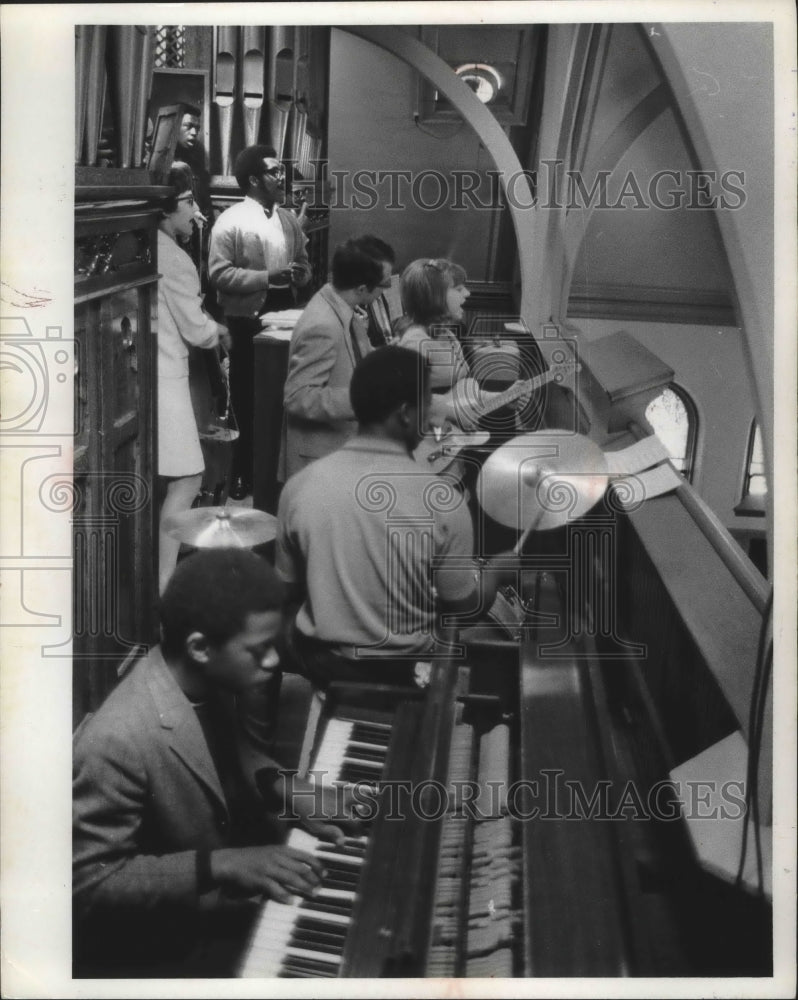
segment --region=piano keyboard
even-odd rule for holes
[[[390,740],[391,726],[380,723],[329,718],[322,742],[311,769],[320,773],[325,782],[336,783],[352,783],[363,782],[376,784],[384,766]]]
[[[303,829],[293,829],[286,845],[316,856],[325,866],[325,874],[313,897],[294,896],[290,903],[266,902],[258,918],[239,973],[240,977],[321,978],[339,976],[346,939],[357,897],[358,885],[368,846],[368,836],[347,837],[341,846],[321,841]],[[387,724],[330,718],[311,768],[327,783],[378,782],[386,760],[392,727]]]

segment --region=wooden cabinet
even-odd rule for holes
[[[73,626],[74,686],[73,711],[75,721],[96,708],[116,682],[119,669],[157,639],[155,609],[157,594],[157,499],[155,495],[156,425],[156,341],[157,273],[156,248],[157,214],[154,208],[111,203],[77,207],[75,229],[75,307],[74,516]]]

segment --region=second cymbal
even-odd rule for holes
[[[248,548],[271,541],[277,536],[277,519],[272,515],[256,509],[219,507],[199,507],[175,514],[165,522],[164,529],[171,537],[181,542],[198,548],[219,547],[233,547]]]
[[[583,515],[602,498],[608,482],[608,468],[604,453],[596,443],[584,436],[564,431],[552,430],[521,435],[501,446],[484,463],[477,482],[477,495],[480,505],[491,518],[508,527],[525,530],[531,525],[534,531],[553,529]]]

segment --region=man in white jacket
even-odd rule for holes
[[[251,490],[253,475],[253,447],[254,371],[253,338],[262,328],[260,317],[264,312],[295,307],[294,289],[308,284],[312,274],[306,249],[307,239],[295,214],[281,206],[285,200],[285,171],[271,146],[257,145],[245,148],[235,160],[234,171],[239,186],[245,197],[220,215],[213,228],[209,253],[209,277],[217,292],[217,301],[224,311],[233,342],[233,350],[230,361],[230,383],[232,404],[238,421],[240,436],[234,447],[232,497],[239,500]]]

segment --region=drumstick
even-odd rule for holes
[[[542,517],[543,513],[543,509],[541,506],[523,532],[513,550],[513,554],[517,556],[521,554],[523,548],[531,532],[536,528]]]

